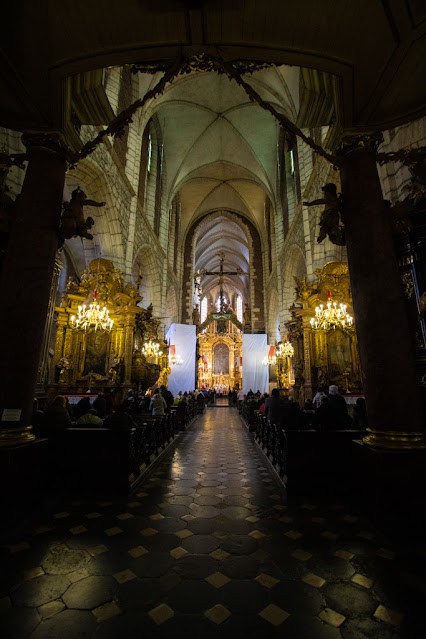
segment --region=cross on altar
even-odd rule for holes
[[[223,282],[223,275],[237,275],[246,276],[249,274],[244,272],[239,268],[235,271],[224,271],[223,267],[225,255],[223,252],[218,253],[218,257],[220,257],[220,262],[219,271],[212,271],[202,270],[200,274],[207,275],[219,275],[220,299],[220,312],[224,312],[224,305]]]

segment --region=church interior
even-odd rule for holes
[[[324,2],[174,0],[87,3],[16,0],[5,9],[0,57],[0,442],[3,524],[0,529],[0,627],[9,639],[151,637],[203,633],[206,637],[252,635],[321,639],[417,639],[424,631],[423,603],[426,592],[426,179],[425,4],[417,0]],[[304,415],[296,427],[281,421],[281,430],[248,399],[256,391],[267,407],[272,392]],[[53,407],[77,407],[84,400],[98,422],[70,421],[60,435],[39,425]],[[322,396],[337,393],[344,398],[349,423],[327,430],[315,425]],[[158,388],[168,388],[177,400],[161,413],[151,409]],[[206,399],[189,405],[180,395],[195,392]],[[108,427],[109,414],[129,421]],[[92,406],[102,396],[104,415]]]

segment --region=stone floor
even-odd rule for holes
[[[209,408],[167,458],[161,459],[153,474],[125,501],[53,501],[11,538],[2,541],[0,588],[0,630],[6,639],[134,638],[191,635],[195,637],[280,636],[290,639],[386,639],[423,637],[426,553],[416,548],[397,548],[390,545],[359,515],[343,504],[320,504],[302,500],[287,503],[285,494],[234,409]]]

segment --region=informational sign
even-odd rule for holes
[[[3,409],[2,417],[2,421],[5,422],[19,422],[21,417],[22,411],[21,409],[10,409],[4,408],[6,409]]]

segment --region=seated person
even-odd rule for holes
[[[300,404],[298,402],[294,401],[292,397],[290,397],[284,406],[283,415],[281,426],[286,430],[303,430],[306,426],[305,420],[302,412],[300,408]]]
[[[364,398],[359,397],[356,401],[353,411],[353,427],[355,428],[364,429],[369,427],[367,412],[366,407],[366,403]]]
[[[267,422],[271,423],[280,424],[282,419],[283,409],[283,401],[280,396],[279,388],[275,388],[272,390],[271,397],[266,398],[265,405],[265,412],[264,412]]]
[[[74,407],[74,420],[78,420],[82,415],[87,413],[91,407],[90,402],[90,397],[85,396],[87,397],[82,397],[79,401]]]
[[[142,412],[149,412],[150,408],[149,410],[151,400],[151,396],[149,395],[145,395],[142,399],[139,404],[139,411]]]
[[[96,409],[90,408],[88,412],[81,416],[76,422],[77,427],[84,425],[91,426],[103,426],[103,420],[97,414]]]
[[[38,405],[38,401],[35,397],[33,404],[33,410],[31,420],[31,426],[32,424],[34,434],[38,437],[42,436],[38,433],[41,433],[45,419],[45,413],[39,409]]]
[[[351,424],[351,418],[349,417],[346,403],[344,399],[338,392],[338,387],[332,384],[329,388],[329,395],[328,399],[322,398],[320,407],[316,410],[315,417],[315,427],[321,430],[331,430],[348,428]]]
[[[99,393],[96,399],[94,400],[93,405],[93,409],[95,409],[97,416],[101,418],[103,420],[106,416],[106,411],[107,405],[104,393]]]
[[[67,428],[73,426],[66,405],[66,398],[59,395],[52,401],[45,414],[44,424],[40,428],[41,436],[46,437],[62,432]]]
[[[315,406],[313,402],[313,400],[309,399],[305,402],[303,409],[304,412],[314,412],[316,407]]]
[[[266,401],[269,397],[269,395],[268,393],[264,393],[263,399],[261,401],[259,409],[259,414],[260,412],[263,416],[265,414],[266,402]]]
[[[103,426],[106,428],[114,430],[128,429],[135,428],[136,425],[132,418],[126,411],[126,402],[122,402],[116,409],[112,414],[105,419]]]

